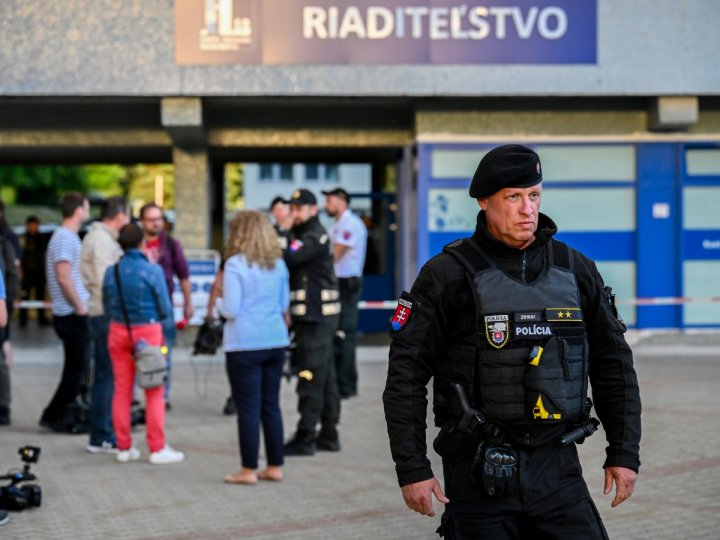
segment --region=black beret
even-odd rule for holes
[[[469,190],[469,195],[473,198],[485,198],[504,188],[525,188],[539,184],[542,180],[541,166],[539,156],[532,150],[522,145],[512,144],[494,148],[482,158],[473,177]]]
[[[317,205],[317,200],[314,194],[310,191],[306,189],[299,189],[294,192],[289,200],[285,201],[291,205]]]

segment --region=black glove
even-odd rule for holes
[[[484,445],[479,448],[473,463],[471,478],[478,486],[481,481],[487,495],[501,497],[513,494],[515,490],[517,467],[517,457],[515,451],[508,445]]]

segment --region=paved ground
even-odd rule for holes
[[[190,360],[186,349],[178,351],[172,399],[173,407],[167,418],[168,442],[187,452],[188,459],[181,465],[159,467],[143,462],[121,465],[108,456],[93,456],[85,453],[86,436],[54,435],[38,428],[37,420],[60,376],[60,350],[51,332],[15,331],[17,361],[13,369],[13,425],[0,428],[0,472],[18,465],[17,447],[27,444],[43,447],[40,461],[34,468],[44,495],[42,508],[11,514],[11,522],[0,529],[0,538],[31,540],[67,538],[79,539],[223,539],[246,538],[279,539],[433,539],[439,518],[423,518],[405,509],[396,482],[387,444],[380,399],[386,367],[386,348],[374,345],[361,347],[360,396],[345,403],[342,419],[343,452],[307,458],[289,458],[285,468],[286,480],[280,484],[262,483],[252,487],[223,485],[222,476],[239,468],[234,418],[219,414],[228,392],[221,356]],[[717,386],[720,379],[720,335],[633,334],[644,407],[643,465],[635,496],[616,510],[609,509],[610,498],[602,496],[603,436],[595,436],[580,448],[587,481],[613,539],[720,539],[720,400]],[[297,420],[293,387],[283,383],[282,404],[289,433]],[[142,429],[134,433],[141,449],[146,454]]]

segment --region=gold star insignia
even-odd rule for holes
[[[564,315],[563,312],[559,311],[558,313],[558,317],[561,318],[563,318]]]
[[[566,318],[571,318],[572,315],[568,310],[565,314]]]

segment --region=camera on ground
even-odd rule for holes
[[[23,446],[17,450],[24,464],[21,470],[11,470],[5,475],[0,476],[0,481],[5,480],[9,481],[8,485],[0,486],[0,509],[15,511],[21,511],[27,508],[40,507],[42,500],[42,494],[41,487],[34,483],[29,483],[38,479],[30,470],[32,464],[38,462],[41,451],[40,447],[28,446]]]

